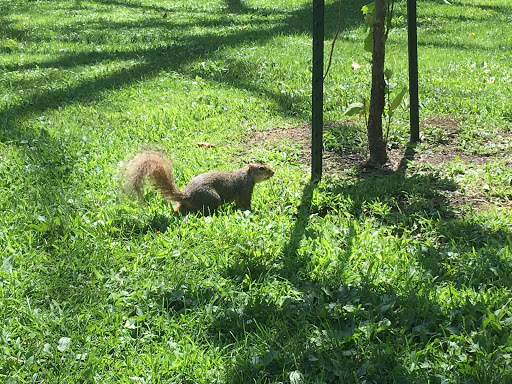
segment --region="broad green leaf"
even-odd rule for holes
[[[38,215],[37,216],[38,224],[29,224],[28,227],[35,230],[39,232],[46,232],[50,230],[50,226],[47,222],[47,220],[44,216]]]
[[[130,318],[128,318],[124,324],[124,327],[128,329],[135,329],[136,327],[136,319],[132,317]]]
[[[349,116],[353,116],[361,112],[364,108],[364,104],[359,102],[355,102],[355,103],[350,104],[347,108],[344,113],[344,115]]]
[[[362,6],[361,10],[362,10],[363,15],[370,14],[368,13],[372,14],[374,13],[375,5],[375,4],[373,1],[372,3]]]
[[[43,352],[48,354],[52,354],[52,349],[51,344],[47,343],[45,343],[43,347]]]
[[[67,337],[61,337],[59,340],[57,348],[60,352],[63,352],[70,348],[71,342],[71,338]]]
[[[403,99],[408,89],[407,87],[404,87],[401,91],[393,100],[390,105],[389,110],[392,111],[393,111],[399,106]]]
[[[368,34],[364,41],[364,50],[368,52],[372,52],[373,50],[373,29],[371,29]]]
[[[35,230],[39,232],[45,232],[49,231],[50,227],[49,228],[48,224],[41,222],[41,224],[40,225],[34,224],[29,224],[28,227]]]
[[[13,269],[12,256],[8,256],[10,257],[5,258],[2,263],[2,270],[7,273],[11,273]]]

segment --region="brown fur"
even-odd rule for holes
[[[165,198],[176,203],[173,211],[184,213],[198,211],[206,213],[211,213],[224,203],[233,202],[242,209],[250,209],[253,189],[255,184],[270,178],[274,173],[273,169],[267,165],[259,163],[251,163],[242,168],[230,172],[220,171],[212,171],[201,174],[191,179],[182,191],[176,186],[173,176],[171,163],[161,153],[150,151],[144,151],[139,153],[125,164],[124,176],[125,182],[123,191],[126,195],[134,191],[141,199],[143,194],[143,182],[148,177]]]

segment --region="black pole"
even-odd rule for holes
[[[312,157],[311,180],[318,181],[322,176],[323,124],[323,84],[324,50],[324,0],[313,0],[313,54],[312,77]]]
[[[409,84],[410,106],[410,141],[413,143],[420,141],[419,128],[419,108],[418,85],[418,62],[417,45],[416,0],[407,0],[408,32],[409,71]]]

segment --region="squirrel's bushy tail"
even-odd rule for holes
[[[162,195],[169,200],[176,201],[182,201],[184,198],[183,192],[179,190],[175,183],[173,176],[171,163],[160,153],[152,151],[144,151],[137,154],[130,160],[124,164],[124,177],[125,183],[123,189],[123,194],[129,195],[135,192],[140,200],[143,195],[143,187],[145,178],[149,178]]]

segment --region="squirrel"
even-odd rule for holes
[[[130,160],[124,164],[124,175],[125,183],[122,194],[130,194],[134,191],[141,200],[143,193],[143,183],[147,177],[167,200],[176,202],[173,209],[175,213],[184,213],[193,212],[212,213],[222,204],[235,201],[236,206],[244,210],[249,210],[251,206],[251,198],[255,184],[268,179],[274,175],[274,170],[269,166],[262,163],[249,163],[244,167],[230,172],[222,171],[210,171],[199,175],[191,179],[189,183],[180,191],[176,184],[172,172],[172,166],[170,162],[163,154],[153,151],[141,151]]]

